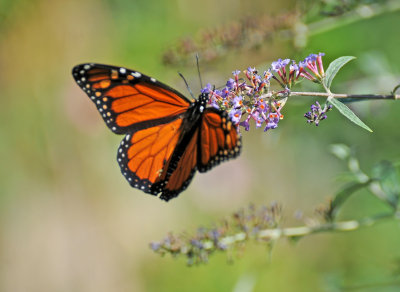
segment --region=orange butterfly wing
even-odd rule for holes
[[[241,140],[230,120],[227,113],[213,108],[205,108],[199,104],[191,102],[178,92],[171,88],[141,73],[124,68],[97,64],[83,64],[75,67],[72,72],[76,81],[96,105],[105,122],[112,131],[118,134],[127,134],[120,144],[117,157],[121,171],[131,185],[147,193],[155,195],[161,194],[160,198],[167,201],[176,196],[189,185],[197,169],[201,172],[205,172],[221,162],[239,155],[241,146]]]
[[[163,124],[128,134],[121,142],[118,151],[117,159],[121,169],[122,174],[126,177],[131,186],[139,189],[147,193],[158,194],[154,188],[153,185],[160,180],[160,177],[165,176],[166,169],[166,165],[170,159],[176,147],[181,136],[182,119],[177,119],[169,123]]]
[[[152,187],[157,193],[161,192],[160,199],[168,200],[175,197],[189,185],[196,171],[205,172],[222,162],[234,158],[240,154],[241,146],[241,138],[232,122],[229,118],[227,113],[213,108],[206,108],[202,114],[202,116],[196,124],[186,134],[176,148],[167,167],[167,171],[160,176],[159,181]]]
[[[179,193],[186,189],[190,183],[197,169],[198,155],[198,149],[199,129],[195,127],[194,132],[189,132],[183,139],[180,145],[178,145],[170,161],[167,166],[167,170],[158,183],[153,187],[156,191],[161,192],[160,198],[167,201],[179,195]]]
[[[237,131],[236,127],[232,122],[228,116],[228,113],[224,111],[220,111],[214,108],[207,108],[204,113],[201,125],[199,150],[200,156],[198,163],[198,170],[201,172],[205,172],[222,162],[236,157],[240,154],[241,146],[241,138]]]
[[[118,134],[123,134],[142,129],[169,122],[173,120],[186,111],[191,103],[188,99],[178,92],[164,84],[139,72],[120,67],[97,64],[82,64],[73,68],[72,73],[76,81],[81,88],[92,99],[107,125],[112,131]]]

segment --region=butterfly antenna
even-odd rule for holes
[[[196,53],[196,61],[198,73],[199,78],[200,82],[201,89],[203,89],[203,86],[200,72],[199,61],[199,55],[200,54]]]
[[[195,98],[186,80],[183,75],[179,72],[178,73],[183,80],[189,92],[193,99],[195,99]]]

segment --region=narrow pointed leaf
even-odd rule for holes
[[[336,99],[331,97],[330,96],[327,100],[336,108],[340,111],[339,112],[349,119],[351,121],[357,125],[365,129],[370,132],[373,132],[371,128],[370,128],[356,116],[354,112],[350,110],[347,106]]]
[[[341,68],[347,63],[352,60],[356,58],[352,56],[344,56],[336,59],[330,63],[327,70],[326,71],[326,75],[324,79],[324,83],[327,88],[330,88],[333,80],[336,75]]]

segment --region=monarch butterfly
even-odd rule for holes
[[[160,199],[167,201],[175,197],[189,185],[196,171],[205,172],[223,161],[238,156],[241,148],[241,139],[227,112],[206,106],[209,99],[209,94],[203,92],[197,100],[191,101],[177,91],[153,78],[139,72],[120,67],[88,63],[75,66],[72,71],[73,76],[76,82],[95,104],[106,124],[114,133],[126,135],[119,145],[117,158],[121,171],[132,187],[137,188],[149,194],[160,195]]]

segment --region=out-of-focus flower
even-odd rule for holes
[[[163,63],[169,65],[175,65],[192,64],[193,58],[196,54],[200,54],[203,62],[209,62],[228,54],[233,51],[248,51],[256,49],[265,42],[270,41],[274,36],[276,31],[291,29],[297,21],[298,16],[297,11],[273,16],[269,14],[257,15],[248,16],[219,27],[200,31],[192,38],[183,38],[174,43],[169,45],[169,48],[163,53]]]
[[[233,214],[229,217],[216,224],[213,228],[198,228],[196,233],[191,235],[185,233],[180,235],[170,234],[160,241],[150,243],[150,248],[155,252],[161,255],[170,254],[173,256],[186,256],[188,265],[208,262],[208,256],[217,251],[222,251],[240,249],[247,241],[252,239],[259,240],[259,235],[264,229],[277,228],[281,217],[281,206],[272,202],[270,206],[261,206],[259,209],[251,205],[247,208],[243,208]],[[266,241],[270,239],[264,237],[263,240]]]

